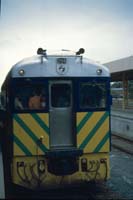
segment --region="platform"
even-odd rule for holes
[[[133,110],[127,110],[123,111],[119,110],[113,110],[112,108],[111,113],[111,131],[122,137],[130,140],[133,141]]]

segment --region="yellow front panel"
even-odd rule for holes
[[[97,152],[109,152],[109,144],[110,146],[109,137],[109,113],[107,112],[79,112],[81,113],[77,113],[77,147],[84,150],[84,153]]]
[[[29,114],[25,113],[27,114],[14,114],[13,119],[13,126],[14,146],[13,144],[14,155],[29,155],[27,156],[36,155],[43,155],[49,148],[49,115],[46,113],[38,113],[40,114],[34,113]]]
[[[41,189],[52,188],[60,187],[67,184],[70,186],[70,184],[80,183],[80,184],[87,181],[102,181],[107,180],[110,176],[110,170],[109,165],[110,167],[109,160],[109,154],[107,153],[88,153],[79,158],[79,163],[78,161],[79,166],[79,170],[76,172],[70,175],[62,176],[57,176],[49,172],[48,173],[48,168],[47,159],[43,156],[39,156],[38,159],[34,156],[15,156],[13,160],[13,169],[12,173],[13,181],[16,184],[32,189],[36,188],[39,189],[39,184]],[[82,166],[81,163],[83,158],[87,160],[87,170],[85,171],[82,170]],[[38,164],[37,164],[40,160],[42,164],[40,169],[44,170],[40,173],[39,172]]]

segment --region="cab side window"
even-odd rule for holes
[[[46,91],[44,86],[38,85],[40,86],[32,85],[30,86],[23,86],[17,87],[15,94],[14,101],[14,109],[18,111],[33,110],[42,110],[46,108]]]
[[[100,108],[105,108],[106,106],[106,102],[107,96],[106,91],[106,87],[105,83],[100,83],[86,82],[82,82],[84,83],[80,83],[80,87],[79,91],[80,97],[80,108],[86,109],[89,108],[95,108],[93,109]]]

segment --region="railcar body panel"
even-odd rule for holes
[[[5,142],[9,147],[10,151],[7,157],[8,149],[4,155],[6,156],[4,169],[8,165],[8,175],[11,178],[6,177],[6,181],[32,189],[43,189],[49,187],[59,187],[66,184],[79,183],[84,181],[107,180],[110,176],[110,166],[109,162],[110,142],[111,133],[110,128],[110,76],[109,71],[106,67],[88,60],[79,55],[68,54],[63,51],[55,55],[40,55],[30,59],[26,59],[13,66],[4,83],[2,89],[2,94],[4,97],[4,101],[3,105],[6,109],[8,118]],[[30,100],[38,90],[41,102],[40,108],[32,108]],[[16,106],[17,100],[21,100],[22,105]]]
[[[76,172],[70,175],[62,176],[56,176],[53,174],[48,172],[47,164],[48,166],[47,159],[43,156],[39,156],[39,160],[41,164],[42,172],[38,171],[38,166],[36,160],[36,156],[28,157],[14,157],[13,162],[13,169],[12,173],[13,181],[15,184],[20,185],[27,188],[33,189],[37,189],[37,188],[41,189],[54,188],[59,188],[66,185],[71,184],[82,183],[88,181],[103,181],[107,180],[110,176],[110,170],[109,155],[106,153],[90,153],[84,155],[79,158],[79,170]],[[83,158],[87,159],[87,171],[84,171],[81,164]]]

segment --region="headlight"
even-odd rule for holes
[[[102,73],[102,69],[97,69],[97,71],[96,71],[98,75],[101,75]]]
[[[22,69],[19,70],[19,75],[22,76],[25,74],[25,71]]]

